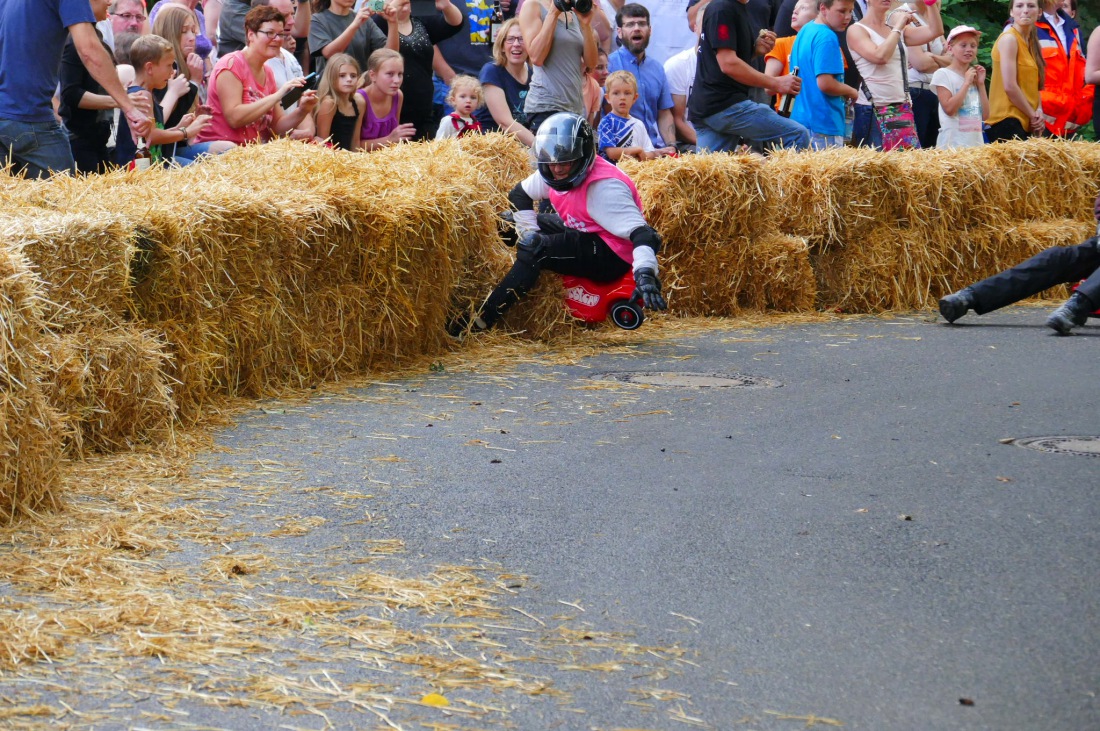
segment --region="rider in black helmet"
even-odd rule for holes
[[[648,309],[663,310],[667,305],[661,293],[656,256],[661,242],[657,232],[645,222],[640,197],[630,177],[596,154],[596,140],[591,126],[580,115],[559,112],[546,119],[538,129],[533,148],[539,170],[515,186],[508,196],[515,210],[502,215],[507,221],[505,241],[517,246],[517,258],[511,270],[489,296],[472,322],[460,316],[448,328],[452,334],[489,328],[534,285],[543,269],[602,282],[616,281],[633,269],[636,286],[635,294]],[[534,200],[550,199],[557,214],[535,214]],[[507,230],[514,220],[514,231]]]

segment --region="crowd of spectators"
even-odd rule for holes
[[[611,160],[692,152],[866,145],[883,149],[970,145],[1037,135],[1074,136],[1097,115],[1095,89],[1100,80],[1100,29],[1089,34],[1077,24],[1075,0],[1011,0],[1003,31],[993,44],[990,70],[976,64],[981,32],[967,26],[946,27],[938,2],[881,0],[311,0],[156,0],[40,0],[0,4],[0,68],[21,70],[0,75],[0,162],[36,178],[58,171],[95,172],[130,163],[147,146],[153,158],[186,166],[199,157],[283,136],[360,152],[405,141],[501,130],[530,146],[541,121],[558,112],[577,113],[596,129],[601,155]]]

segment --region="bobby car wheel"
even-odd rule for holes
[[[626,330],[634,330],[641,326],[645,318],[642,309],[634,303],[627,301],[622,301],[614,304],[610,311],[610,317],[614,324],[620,328]]]

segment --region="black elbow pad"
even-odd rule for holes
[[[519,211],[528,210],[534,210],[534,201],[524,190],[521,183],[517,183],[513,188],[508,195],[509,201],[515,209]]]
[[[632,243],[635,247],[642,246],[647,246],[651,248],[655,254],[660,252],[661,246],[661,239],[657,231],[649,225],[639,227],[630,233],[629,237]]]

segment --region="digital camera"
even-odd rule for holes
[[[573,10],[581,14],[586,14],[592,10],[593,4],[592,0],[554,0],[554,4],[557,9],[564,13]]]

